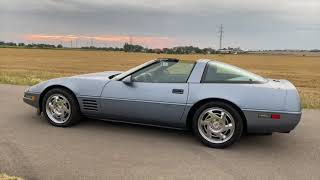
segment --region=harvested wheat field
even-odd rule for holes
[[[320,57],[314,56],[273,55],[182,55],[151,54],[139,53],[110,52],[102,51],[65,50],[18,49],[13,48],[0,48],[0,83],[31,85],[47,79],[64,76],[86,73],[113,70],[125,70],[151,59],[162,57],[174,57],[185,60],[194,60],[202,58],[215,59],[238,66],[268,78],[287,79],[294,83],[298,88],[302,99],[303,107],[308,108],[320,108]]]

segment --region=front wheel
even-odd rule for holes
[[[223,148],[227,147],[231,145],[241,137],[243,129],[243,124],[242,119],[238,111],[228,104],[221,102],[211,102],[203,105],[199,108],[196,111],[193,118],[193,130],[197,137],[206,145],[210,147],[217,148]]]
[[[81,118],[80,109],[77,101],[73,94],[72,94],[68,91],[64,89],[58,88],[49,91],[45,94],[43,100],[42,104],[42,108],[44,113],[44,115],[48,121],[50,123],[55,126],[62,127],[67,127],[72,125],[78,122]]]

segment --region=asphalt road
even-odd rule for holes
[[[101,121],[93,120],[85,120],[78,125],[71,128],[59,128],[49,125],[43,117],[37,116],[34,108],[30,107],[22,102],[24,86],[0,85],[0,171],[30,179],[152,179],[263,179],[320,179],[320,111],[312,110],[304,110],[302,120],[296,129],[289,134],[274,134],[270,136],[243,136],[240,141],[230,148],[222,150],[207,148],[200,143],[188,132]]]

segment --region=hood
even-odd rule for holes
[[[104,72],[92,73],[80,75],[72,76],[74,78],[89,79],[102,79],[106,80],[104,79],[111,77],[109,76],[115,75],[123,72],[119,71],[106,71]]]
[[[53,79],[46,81],[44,81],[29,88],[28,90],[31,92],[41,93],[42,92],[48,87],[53,85],[57,85],[66,87],[76,94],[76,96],[100,96],[102,90],[105,85],[109,80],[109,76],[117,74],[122,72],[119,71],[105,71],[107,72],[93,73],[67,77]]]

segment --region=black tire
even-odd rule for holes
[[[80,121],[82,117],[81,114],[80,108],[77,100],[75,96],[67,90],[62,88],[56,88],[49,90],[44,96],[42,102],[42,110],[45,117],[49,123],[55,126],[60,127],[68,127],[74,125]],[[69,118],[63,123],[57,123],[52,120],[48,115],[46,109],[46,103],[49,97],[55,94],[58,94],[63,96],[68,100],[70,104],[71,112]]]
[[[218,148],[220,149],[225,148],[233,144],[234,143],[241,137],[243,129],[243,121],[240,114],[239,113],[235,108],[227,103],[221,102],[209,102],[199,107],[196,111],[193,117],[193,122],[192,126],[193,132],[200,140],[202,143],[210,147],[214,148]],[[199,130],[198,125],[199,118],[202,113],[203,112],[210,108],[218,108],[223,109],[229,113],[232,117],[234,120],[235,125],[233,134],[230,139],[224,142],[220,143],[214,143],[209,141],[202,136]]]

